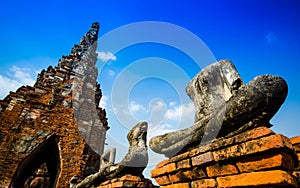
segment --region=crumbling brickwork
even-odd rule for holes
[[[290,140],[286,137],[280,134],[276,134],[268,128],[264,127],[260,127],[242,133],[233,137],[218,139],[211,143],[181,154],[175,156],[167,160],[160,162],[154,170],[152,170],[151,175],[161,187],[180,187],[184,188],[199,187],[283,187],[297,187],[297,183],[296,178],[292,175],[294,167],[298,165],[298,160]]]
[[[297,137],[294,137],[290,139],[298,158],[298,165],[294,170],[294,176],[296,176],[298,182],[298,186],[300,186],[300,136],[295,136]]]
[[[36,82],[33,87],[29,86],[22,86],[15,92],[11,92],[4,100],[0,101],[0,187],[27,187],[37,184],[60,187],[68,187],[70,179],[75,175],[83,177],[98,170],[99,166],[99,154],[103,153],[105,138],[105,134],[109,127],[107,121],[105,110],[98,106],[102,96],[99,84],[94,83],[90,83],[94,96],[92,96],[99,121],[89,126],[87,136],[90,132],[99,133],[93,136],[93,143],[97,143],[97,153],[92,150],[85,140],[84,136],[79,132],[77,122],[75,118],[73,105],[74,93],[72,90],[74,81],[76,74],[75,67],[81,66],[85,63],[95,65],[97,58],[96,52],[99,24],[94,22],[92,27],[83,37],[79,44],[75,45],[68,56],[62,56],[62,59],[58,61],[58,65],[54,67],[50,66],[39,74]]]

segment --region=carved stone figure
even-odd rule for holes
[[[194,125],[186,129],[168,133],[160,136],[153,137],[150,141],[149,145],[152,150],[157,153],[163,154],[167,157],[171,157],[177,154],[191,149],[208,142],[216,138],[234,135],[243,130],[252,128],[256,126],[271,126],[269,121],[276,113],[284,101],[287,95],[287,84],[282,78],[275,76],[267,75],[259,76],[250,81],[247,85],[244,85],[242,80],[234,65],[230,61],[222,60],[205,68],[191,80],[186,89],[187,93],[193,101],[195,108],[195,120]]]
[[[82,181],[78,184],[78,177],[73,177],[70,182],[70,188],[85,188],[90,187],[94,185],[99,185],[100,183],[110,179],[116,178],[128,174],[140,177],[143,177],[142,172],[146,167],[148,163],[148,156],[146,139],[147,135],[147,130],[148,126],[146,122],[140,122],[131,129],[127,136],[128,141],[130,145],[128,151],[128,152],[120,163],[114,164],[115,156],[115,149],[113,148],[107,151],[101,156],[100,167],[98,172],[87,177]]]
[[[113,165],[115,163],[116,149],[117,148],[111,148],[107,150],[102,154],[102,156],[100,158],[100,167],[99,171],[103,171],[103,169],[110,165]]]

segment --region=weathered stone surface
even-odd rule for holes
[[[98,171],[100,156],[91,149],[78,130],[78,125],[74,118],[74,112],[72,104],[73,97],[72,90],[75,66],[81,67],[88,64],[95,68],[95,64],[97,60],[96,47],[97,49],[97,38],[99,27],[99,23],[94,23],[91,28],[83,38],[79,45],[75,45],[71,52],[68,56],[64,56],[58,61],[58,65],[54,67],[50,66],[39,74],[36,82],[33,87],[29,86],[22,86],[15,92],[11,92],[5,99],[0,101],[0,187],[23,187],[23,186],[41,182],[42,178],[34,174],[36,169],[40,169],[41,163],[45,162],[49,170],[50,186],[68,187],[70,178],[76,175],[81,178]],[[99,117],[100,121],[98,124],[102,124],[104,128],[97,140],[93,137],[99,148],[100,153],[103,152],[105,137],[105,133],[108,127],[105,111],[98,106],[100,100],[102,96],[99,85],[94,79],[94,83],[90,82],[94,87],[94,91],[89,93],[98,100],[89,103],[89,108],[93,107],[97,109],[94,115]],[[89,132],[100,133],[99,126],[90,127]]]
[[[183,175],[185,180],[190,181],[198,179],[207,177],[207,176],[203,170],[203,169],[196,167],[191,170],[190,169],[182,172]]]
[[[296,153],[298,159],[299,160],[295,162],[296,164],[295,163],[295,168],[293,174],[296,178],[298,182],[298,186],[300,187],[300,136],[295,136],[297,137],[290,138],[290,140],[293,145],[294,150]]]
[[[168,175],[165,175],[161,176],[155,177],[155,181],[160,185],[163,186],[164,185],[168,185],[172,183],[169,178]]]
[[[192,79],[186,88],[186,92],[192,100],[194,104],[195,108],[195,122],[208,118],[210,119],[214,118],[212,116],[216,114],[215,112],[219,110],[219,108],[223,106],[225,102],[229,100],[232,96],[234,92],[244,85],[242,80],[234,65],[229,61],[224,60],[213,64],[206,67],[197,75]]]
[[[215,179],[203,179],[201,180],[194,181],[190,184],[192,184],[192,188],[213,188],[217,187],[217,183]]]
[[[294,161],[291,155],[289,155],[285,153],[282,153],[278,154],[273,154],[269,156],[257,156],[252,158],[246,159],[244,159],[236,163],[240,172],[250,172],[267,169],[285,169],[290,170],[294,169]]]
[[[300,136],[295,136],[297,137],[290,138],[291,143],[294,145],[294,144],[297,145],[295,144],[300,144]]]
[[[125,186],[128,182],[123,179],[128,180],[128,176],[123,175],[129,175],[137,177],[143,178],[143,171],[146,167],[148,163],[148,155],[146,139],[147,135],[147,130],[148,126],[146,122],[140,122],[132,128],[129,132],[127,136],[128,141],[130,145],[128,151],[128,152],[120,163],[113,164],[114,156],[110,159],[110,161],[102,166],[98,172],[87,177],[82,181],[78,183],[72,179],[70,186],[72,188],[89,187],[93,186],[98,185],[105,181],[118,178],[124,176],[117,183],[113,183],[112,186]],[[131,181],[131,183],[127,186],[132,187],[137,186],[137,181]],[[102,156],[102,165],[104,160],[105,156]]]
[[[214,159],[217,161],[221,161],[227,159],[235,158],[247,155],[264,152],[269,150],[272,149],[288,149],[292,151],[293,149],[287,137],[280,135],[276,134],[278,135],[273,135],[254,140],[251,140],[247,142],[236,145],[223,149],[216,151],[213,152]]]
[[[138,176],[142,176],[142,173],[148,163],[148,155],[146,139],[147,135],[147,127],[148,127],[146,122],[140,122],[135,126],[131,129],[127,136],[128,141],[130,145],[129,148],[128,152],[120,163],[106,168],[102,173],[102,175],[108,178],[113,178],[119,176],[123,173],[127,173]]]
[[[183,169],[190,168],[191,167],[191,163],[190,159],[184,159],[186,160],[178,161],[177,164],[177,169]]]
[[[212,152],[206,152],[208,153],[201,154],[192,158],[191,161],[192,159],[192,165],[194,166],[198,166],[213,162],[214,160],[214,158]]]
[[[51,136],[52,131],[39,130],[35,135],[26,135],[21,138],[15,143],[13,147],[13,151],[17,152],[19,154],[24,154],[32,152],[39,144],[39,141],[40,139],[45,140]]]
[[[206,169],[208,177],[215,177],[229,175],[238,174],[239,172],[239,171],[235,165],[231,164],[219,164],[219,163],[217,164],[208,166],[207,168],[206,166]]]
[[[293,177],[291,174],[297,161],[297,157],[293,152],[293,146],[288,138],[279,134],[276,134],[267,128],[263,127],[259,127],[247,131],[226,139],[222,138],[217,139],[211,143],[199,148],[194,149],[178,155],[159,163],[156,168],[152,170],[151,177],[154,177],[158,184],[167,187],[178,185],[184,183],[189,183],[189,187],[236,187],[240,186],[245,187],[258,186],[265,187],[294,185]],[[259,183],[254,182],[254,176],[264,178],[263,173],[267,173],[266,179]],[[272,181],[268,180],[273,172],[276,180]],[[249,184],[243,185],[238,178]],[[225,184],[227,180],[232,180],[231,184]],[[298,177],[297,170],[293,174]],[[239,182],[235,186],[235,181]],[[247,181],[248,176],[250,181]],[[255,174],[250,173],[255,172]]]
[[[168,133],[155,137],[150,140],[150,147],[153,151],[164,155],[170,157],[210,141],[217,137],[231,136],[248,129],[253,128],[259,125],[270,126],[269,121],[278,110],[286,98],[287,92],[287,84],[282,78],[274,76],[266,75],[257,77],[244,86],[242,80],[231,62],[223,60],[207,67],[200,72],[187,86],[187,92],[194,103],[196,111],[194,125],[186,129]]]
[[[143,188],[151,188],[153,187],[152,182],[148,179],[141,178],[136,176],[126,175],[119,178],[117,178],[101,183],[102,184],[96,187],[99,188],[107,188],[124,187]]]
[[[272,171],[254,172],[235,175],[222,177],[218,177],[217,179],[218,187],[251,187],[249,186],[272,187],[278,186],[285,187],[297,187],[297,183],[292,175],[284,171],[278,170],[274,170]]]
[[[190,184],[188,183],[178,183],[174,184],[165,186],[161,186],[161,188],[190,188]]]

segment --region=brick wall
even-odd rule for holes
[[[45,184],[55,184],[59,187],[67,187],[72,176],[76,176],[83,177],[98,170],[99,164],[99,154],[95,153],[85,141],[84,135],[79,132],[77,122],[75,118],[73,104],[72,85],[74,82],[74,66],[81,66],[83,62],[94,66],[97,60],[97,55],[95,51],[97,46],[97,38],[99,27],[99,23],[94,23],[89,31],[83,37],[79,45],[75,45],[68,56],[63,56],[56,67],[51,66],[46,69],[41,71],[34,86],[22,86],[15,92],[11,92],[4,100],[0,101],[0,187],[7,187],[11,185],[22,187],[26,187],[33,183],[37,178],[34,176],[45,176]],[[97,153],[103,152],[106,131],[109,127],[107,122],[105,110],[97,106],[102,96],[99,84],[96,83],[94,78],[93,89],[93,98],[96,111],[96,115],[100,121],[90,126],[88,130],[99,134],[93,136],[97,139]],[[46,166],[45,174],[39,175],[42,165]],[[88,53],[88,58],[83,61],[82,60]]]
[[[160,162],[151,173],[151,175],[161,187],[185,187],[189,188],[194,187],[251,187],[249,186],[272,187],[282,186],[289,187],[297,187],[297,183],[295,178],[292,174],[298,160],[290,140],[286,137],[280,134],[276,134],[266,127],[259,127],[226,139],[219,139],[211,143],[173,157],[167,160]]]

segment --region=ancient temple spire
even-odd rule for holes
[[[74,67],[75,62],[76,62],[80,61],[82,57],[87,51],[89,49],[94,45],[98,38],[98,34],[100,26],[98,22],[94,22],[91,27],[88,31],[82,38],[79,44],[75,44],[73,48],[71,50],[70,54],[66,56],[63,55],[61,59],[58,62],[58,63],[57,67],[55,67],[49,66],[46,70],[42,70],[38,75],[38,77],[36,82],[34,86],[39,86],[43,87],[52,86],[57,86],[61,85],[64,81],[68,80],[71,78],[68,76],[64,76],[67,72],[67,75],[72,75],[72,70]],[[94,47],[93,52],[96,57],[96,47],[95,49]],[[49,79],[50,77],[51,81]],[[96,64],[96,59],[95,62]]]
[[[97,69],[95,65],[97,61],[97,55],[96,51],[99,28],[99,23],[95,22],[88,31],[82,38],[79,43],[72,48],[70,54],[61,58],[56,66],[50,66],[39,73],[34,87],[28,86],[22,86],[15,92],[11,92],[4,100],[0,100],[0,160],[0,164],[0,187],[12,187],[19,184],[21,188],[34,183],[34,179],[39,178],[37,172],[44,169],[44,162],[51,176],[45,178],[53,185],[58,185],[61,187],[68,187],[69,181],[75,175],[83,177],[96,172],[99,167],[99,162],[100,158],[99,154],[103,152],[106,132],[108,125],[105,110],[98,106],[102,96],[99,83],[96,82],[97,76]],[[75,100],[73,89],[74,85],[74,81],[80,73],[83,73],[80,82],[89,88],[83,88],[82,93],[89,93],[83,104],[87,106],[94,111],[87,112],[90,116],[83,114],[81,119],[76,119]],[[90,115],[97,120],[85,127],[78,127],[79,122],[85,125],[86,120],[91,120]],[[94,73],[92,74],[79,71],[78,67],[86,67]],[[53,158],[57,160],[48,160],[49,153],[55,154]],[[53,170],[49,167],[56,167],[61,169]],[[86,129],[86,135],[81,133]],[[54,146],[49,148],[49,143]],[[84,109],[82,105],[78,109]],[[92,146],[90,143],[96,143]]]

